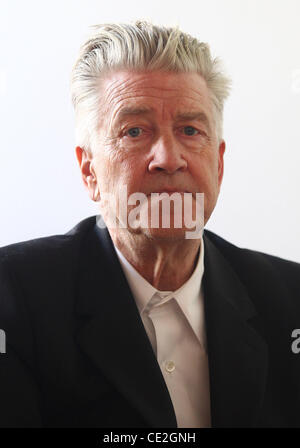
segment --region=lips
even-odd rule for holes
[[[186,190],[182,190],[174,188],[175,189],[167,187],[165,188],[164,188],[151,192],[152,193],[170,193],[168,194],[173,193],[190,193],[190,192]]]

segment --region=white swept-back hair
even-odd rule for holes
[[[92,152],[96,142],[97,128],[99,124],[100,85],[101,79],[105,73],[120,69],[143,70],[152,71],[156,70],[178,72],[195,72],[200,74],[205,80],[210,93],[214,111],[216,134],[218,138],[222,138],[224,100],[228,97],[230,86],[230,80],[224,74],[219,59],[211,57],[209,46],[177,28],[168,28],[154,25],[144,21],[137,21],[133,24],[101,24],[92,26],[93,32],[80,48],[79,55],[73,67],[71,77],[71,96],[75,112],[76,140],[76,145]]]

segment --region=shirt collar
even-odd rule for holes
[[[180,288],[175,291],[159,291],[154,287],[143,277],[139,273],[128,261],[115,245],[115,248],[117,255],[126,278],[136,302],[138,309],[141,315],[154,294],[158,293],[163,298],[161,303],[167,301],[170,297],[174,297],[182,308],[186,311],[188,304],[194,303],[198,299],[200,291],[202,278],[204,271],[204,248],[203,237],[201,237],[200,251],[199,251],[197,264],[191,276]]]

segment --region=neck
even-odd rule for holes
[[[159,290],[163,290],[174,291],[181,287],[191,276],[196,266],[201,239],[194,239],[172,238],[164,239],[150,238],[143,234],[132,234],[125,229],[108,229],[114,244],[122,253],[131,265],[153,286]]]

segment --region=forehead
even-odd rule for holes
[[[165,110],[171,112],[179,109],[183,112],[188,112],[192,109],[200,109],[209,114],[211,111],[211,101],[208,88],[204,79],[198,73],[179,73],[155,71],[153,72],[138,72],[126,70],[127,71],[117,71],[106,74],[102,80],[100,88],[101,94],[101,104],[104,108],[106,112],[112,114],[114,117],[125,108],[132,106],[139,106],[143,108],[148,108],[154,111]]]

